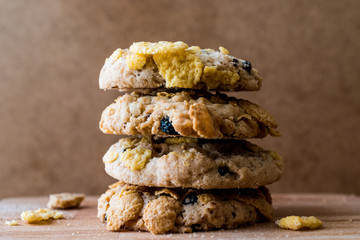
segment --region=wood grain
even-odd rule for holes
[[[342,239],[346,238],[355,239],[360,239],[360,197],[351,195],[333,194],[273,194],[273,202],[275,213],[275,220],[285,216],[292,215],[308,216],[313,215],[324,221],[324,227],[318,230],[308,231],[294,231],[281,229],[276,226],[274,222],[261,223],[235,230],[229,231],[222,231],[200,232],[188,234],[177,234],[155,235],[145,232],[131,232],[127,231],[119,232],[108,232],[103,224],[96,217],[96,203],[97,197],[92,196],[86,198],[80,209],[68,210],[64,211],[64,215],[65,219],[52,221],[42,224],[34,225],[26,224],[20,220],[20,213],[25,210],[40,208],[45,206],[48,198],[46,197],[7,198],[0,201],[0,239],[7,239],[104,239],[261,239],[265,238],[270,239]],[[18,219],[20,226],[5,226],[4,221]]]

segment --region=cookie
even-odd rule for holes
[[[139,93],[126,94],[117,98],[114,103],[110,105],[103,111],[99,126],[103,133],[125,135],[138,135],[181,136],[201,138],[211,138],[215,139],[226,138],[242,139],[249,138],[258,138],[265,137],[268,133],[274,136],[280,135],[276,130],[277,124],[271,115],[259,106],[247,100],[232,98],[220,93],[212,94],[208,92],[183,91],[172,93],[160,92],[155,95],[143,95]]]
[[[101,221],[106,223],[106,228],[111,231],[118,231],[122,229],[149,231],[154,234],[159,234],[171,232],[181,232],[204,231],[215,229],[232,229],[264,220],[269,220],[273,218],[273,212],[271,204],[271,198],[267,189],[263,187],[255,189],[202,190],[186,189],[175,189],[142,187],[134,185],[130,185],[118,182],[110,186],[110,189],[98,199],[98,217]]]
[[[234,91],[252,91],[261,89],[262,79],[258,74],[258,71],[252,67],[252,64],[248,61],[233,57],[229,53],[225,48],[220,47],[218,52],[211,49],[202,49],[196,46],[188,47],[184,42],[174,42],[176,43],[162,41],[155,43],[141,42],[135,43],[128,49],[117,49],[105,62],[100,73],[99,82],[99,87],[104,90],[113,89],[127,90],[131,89],[148,88],[152,89],[165,88],[179,88],[196,89]]]
[[[263,150],[259,147],[244,140],[215,140],[188,138],[181,137],[175,138],[167,138],[151,139],[151,137],[145,137],[143,138],[123,138],[109,148],[103,158],[107,174],[122,182],[143,186],[162,187],[172,188],[177,187],[203,189],[248,188],[255,188],[272,183],[280,179],[283,169],[283,162],[280,156],[275,152]]]

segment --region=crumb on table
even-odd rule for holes
[[[303,228],[316,229],[322,227],[323,223],[322,221],[317,218],[313,216],[305,217],[307,216],[301,216],[303,217],[297,216],[288,216],[276,221],[276,223],[279,227],[292,230],[298,230]]]
[[[63,218],[63,213],[59,211],[48,209],[40,209],[40,208],[36,210],[31,210],[22,212],[21,215],[21,219],[26,222],[29,223],[35,223],[43,221],[46,221],[50,219],[59,219]]]
[[[48,204],[47,202],[47,207],[50,208],[61,209],[74,208],[79,207],[79,206],[83,200],[84,200],[85,196],[84,194],[76,193],[57,193],[55,194],[50,194]]]
[[[12,221],[5,221],[4,225],[11,226],[17,226],[18,224],[19,223],[15,220],[10,220]]]

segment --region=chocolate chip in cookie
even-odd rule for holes
[[[232,65],[237,68],[238,66],[239,60],[235,58],[233,58],[232,61]]]
[[[228,167],[227,166],[223,166],[218,168],[218,173],[219,171],[220,176],[225,176],[223,175],[230,174],[231,173]]]
[[[182,203],[185,205],[194,204],[197,202],[198,198],[196,194],[197,193],[192,192],[188,194],[184,199]]]
[[[160,128],[163,132],[168,134],[171,135],[180,135],[176,131],[172,125],[170,120],[168,116],[161,119],[160,124]]]
[[[250,62],[245,60],[242,60],[242,61],[243,66],[241,67],[249,73],[251,72],[252,66]]]

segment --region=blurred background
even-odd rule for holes
[[[360,21],[360,1],[342,0],[337,1],[321,0],[307,1],[285,0],[261,0],[257,1],[233,0],[154,0],[150,1],[124,0],[89,1],[84,0],[0,0],[0,198],[29,195],[42,195],[64,191],[100,194],[115,180],[106,175],[101,157],[119,137],[102,134],[98,128],[101,111],[119,95],[116,91],[105,92],[98,89],[98,76],[105,59],[117,48],[126,48],[136,41],[182,40],[190,45],[198,45],[204,48],[217,48],[222,45],[229,50],[231,55],[250,61],[264,78],[263,87],[260,92],[238,93],[234,95],[251,100],[268,110],[278,121],[282,138],[268,137],[254,142],[265,148],[276,150],[283,156],[286,166],[283,179],[269,187],[275,192],[335,192],[360,194]]]

